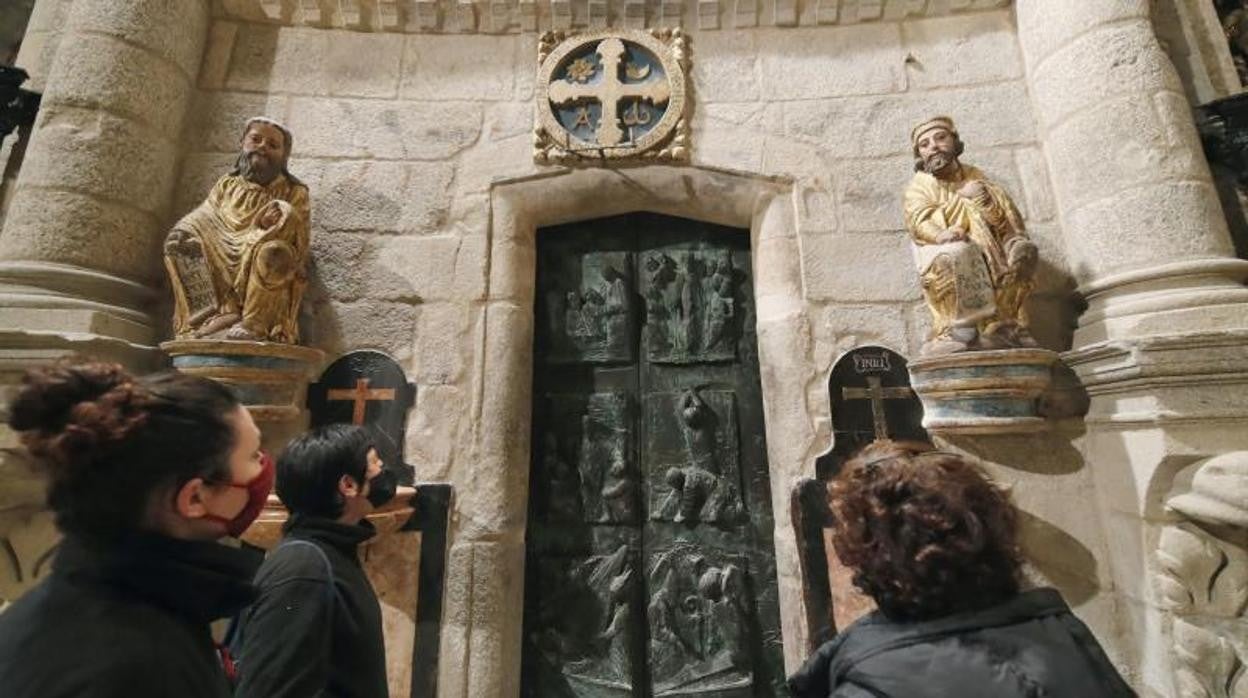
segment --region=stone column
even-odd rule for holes
[[[31,42],[22,49],[23,60],[29,59],[34,86],[43,91],[42,104],[0,233],[0,400],[6,403],[21,372],[35,364],[68,356],[89,356],[120,361],[136,369],[147,369],[160,357],[155,346],[163,321],[155,288],[164,270],[159,253],[175,176],[182,126],[199,68],[210,18],[209,0],[47,0],[40,0],[31,22]],[[11,600],[47,571],[45,552],[56,540],[48,512],[42,512],[43,483],[21,458],[15,434],[0,425],[0,536],[16,554],[0,561],[0,578],[21,579],[19,585],[0,585],[0,597]]]
[[[153,291],[163,273],[159,252],[175,177],[182,126],[201,59],[210,17],[209,0],[76,0],[69,9],[45,83],[43,101],[0,237],[0,363],[32,361],[75,352],[120,359],[138,367],[155,356],[154,346],[160,323],[152,312],[161,305]]]
[[[1115,552],[1104,563],[1114,584],[1107,592],[1117,627],[1101,638],[1137,689],[1151,695],[1171,695],[1167,613],[1147,582],[1165,514],[1164,498],[1177,472],[1198,457],[1248,447],[1248,288],[1248,261],[1235,259],[1227,227],[1180,80],[1151,27],[1149,0],[1016,0],[1016,14],[1029,85],[1059,206],[1070,266],[1088,303],[1065,361],[1078,373],[1091,398],[1081,450],[1097,486],[1082,506],[1095,507]]]
[[[1248,274],[1248,261],[1235,259],[1227,228],[1187,102],[1175,70],[1152,31],[1148,0],[1089,2],[1082,0],[1017,0],[1017,21],[1032,95],[1061,212],[1070,262],[1089,305],[1074,339],[1077,348],[1102,340],[1248,326],[1248,291],[1241,283]]]

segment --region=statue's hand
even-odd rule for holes
[[[953,226],[948,228],[937,237],[936,244],[945,244],[967,240],[967,232],[962,226]]]
[[[982,181],[976,180],[970,180],[963,184],[958,190],[958,194],[969,199],[979,199],[987,195],[987,190]]]
[[[1031,278],[1035,271],[1038,261],[1038,250],[1034,243],[1026,241],[1017,244],[1011,249],[1009,259],[1009,270],[1015,278],[1027,279]]]
[[[282,215],[282,211],[280,207],[274,204],[270,204],[263,209],[256,219],[256,226],[263,229],[268,229],[280,222]]]

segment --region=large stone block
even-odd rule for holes
[[[1030,69],[1034,69],[1051,54],[1073,38],[1100,25],[1132,18],[1148,18],[1150,13],[1149,0],[1099,0],[1095,2],[1084,0],[1016,0],[1015,7],[1019,37],[1024,57]]]
[[[692,66],[691,76],[699,103],[732,102],[745,102],[759,99],[761,92],[758,72],[759,54],[753,32],[737,31],[699,33],[694,40],[697,57]]]
[[[403,206],[400,221],[400,231],[406,234],[421,234],[442,230],[446,228],[450,203],[450,190],[455,177],[455,167],[450,163],[416,163],[407,166],[407,178],[403,193]]]
[[[184,81],[192,81],[199,68],[210,16],[209,4],[201,0],[128,0],[124,2],[113,0],[74,0],[69,19],[71,31],[107,34],[123,39],[127,43],[140,46],[175,65]],[[71,43],[77,43],[84,36],[75,36]]]
[[[1032,71],[1031,86],[1037,113],[1041,123],[1051,126],[1079,111],[1123,95],[1143,95],[1165,90],[1181,93],[1182,89],[1173,66],[1159,45],[1147,19],[1099,27],[1082,35],[1050,56]]]
[[[41,261],[80,266],[151,284],[164,276],[164,271],[158,262],[159,234],[156,218],[130,206],[107,201],[79,192],[28,187],[17,191],[9,207],[0,241],[0,259]]]
[[[28,150],[18,185],[75,190],[121,203],[152,214],[162,213],[169,202],[177,146],[165,137],[153,137],[151,127],[98,110],[53,107],[42,110]],[[81,226],[84,219],[75,219],[72,224]]]
[[[1024,83],[1012,82],[946,89],[937,91],[837,99],[793,101],[784,104],[784,124],[786,133],[798,139],[819,144],[832,157],[874,157],[910,153],[909,134],[914,125],[934,115],[945,114],[954,118],[963,137],[971,143],[972,148],[1035,143],[1036,139],[1035,121],[1030,109],[1030,99]]]
[[[345,96],[392,98],[397,93],[403,49],[403,36],[395,34],[341,31],[336,32],[329,43],[325,69],[330,94]]]
[[[944,17],[902,23],[903,45],[908,52],[906,62],[910,89],[925,89],[1001,81],[1021,78],[1023,74],[1022,62],[1011,12],[1000,11],[973,15]]]
[[[343,161],[329,163],[319,191],[312,196],[312,214],[315,225],[326,230],[348,231],[398,232],[406,199],[407,166],[402,163],[373,161]]]
[[[802,237],[803,268],[808,299],[848,302],[902,301],[917,299],[920,293],[909,236],[901,232],[819,235]]]
[[[367,300],[355,302],[333,302],[314,304],[309,310],[309,322],[304,327],[308,345],[321,349],[331,356],[359,349],[374,349],[386,352],[402,364],[411,360],[413,344],[421,306],[410,304]]]
[[[463,379],[468,368],[474,365],[477,342],[477,327],[480,317],[480,310],[466,303],[452,302],[441,302],[424,305],[417,334],[413,379],[418,385],[457,384]]]
[[[355,301],[363,297],[375,271],[368,256],[368,244],[371,236],[354,233],[346,233],[318,230],[311,235],[311,264],[313,283],[328,298],[339,301]],[[382,300],[394,300],[390,297]]]
[[[822,150],[784,135],[768,135],[761,136],[762,148],[762,166],[761,173],[769,175],[778,175],[805,182],[827,177],[831,166],[830,161],[824,154]],[[775,121],[779,123],[779,113]]]
[[[755,32],[755,40],[760,61],[759,72],[762,96],[769,99],[806,99],[901,92],[906,89],[906,78],[903,66],[904,53],[898,24],[883,24],[828,28],[760,29]]]
[[[450,480],[452,471],[456,464],[470,460],[463,447],[469,434],[471,414],[471,399],[465,390],[457,386],[441,385],[420,386],[413,415],[405,435],[406,442],[405,457],[414,465],[417,482],[442,482]]]
[[[329,47],[336,33],[316,28],[279,27],[261,24],[242,24],[237,37],[228,76],[225,83],[227,89],[262,92],[294,93],[304,95],[324,95],[329,93],[327,70]]]
[[[468,301],[478,299],[483,293],[486,266],[482,250],[484,243],[484,236],[439,235],[415,237],[378,238],[371,241],[369,266],[374,270],[366,287],[370,297],[383,297],[404,294],[408,297],[417,297],[425,301],[448,300]]]
[[[477,141],[482,127],[482,111],[480,105],[465,103],[429,103],[392,101],[295,98],[290,105],[290,126],[301,144],[296,146],[301,154],[328,157],[350,157],[386,160],[435,160],[451,157]]]
[[[90,34],[74,34],[71,40],[63,42],[49,77],[49,87],[44,99],[45,108],[68,106],[99,109],[133,118],[149,125],[147,139],[174,140],[180,132],[191,92],[190,81],[175,65],[113,37]]]
[[[484,128],[486,140],[493,142],[532,133],[534,125],[534,106],[532,102],[504,102],[491,105],[486,109],[485,124]]]
[[[829,371],[836,358],[853,347],[866,344],[875,344],[884,346],[904,354],[908,349],[908,339],[907,305],[903,303],[881,303],[870,305],[819,304],[812,307],[811,314],[812,333],[815,341],[814,362],[821,373]],[[826,403],[826,388],[823,393]]]
[[[907,155],[883,158],[839,160],[833,163],[832,171],[843,231],[894,231],[905,226],[902,202],[903,191],[914,174],[913,158]]]
[[[220,91],[198,91],[192,100],[192,106],[189,112],[185,147],[192,151],[205,151],[238,154],[242,138],[244,125],[251,117],[264,116],[281,121],[285,120],[289,99],[286,95]],[[296,151],[305,151],[303,133],[293,132]]]
[[[486,194],[494,181],[531,176],[542,171],[543,167],[535,163],[532,157],[533,147],[532,135],[525,133],[489,143],[481,142],[463,153],[458,162],[458,174],[455,184],[456,196]]]
[[[763,142],[756,132],[730,123],[716,120],[698,110],[693,115],[691,127],[696,136],[693,140],[692,157],[694,164],[710,167],[717,167],[742,171],[757,171],[762,168],[763,152]]]
[[[401,97],[424,101],[469,100],[513,100],[514,77],[517,65],[527,65],[527,57],[523,59],[517,55],[519,43],[515,36],[447,36],[423,34],[407,36],[400,90]]]

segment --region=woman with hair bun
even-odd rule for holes
[[[818,650],[788,682],[795,698],[906,698],[949,697],[1036,698],[1043,696],[1110,698],[1134,696],[1087,627],[1077,619],[1055,589],[1020,590],[1021,554],[1017,546],[1018,513],[1007,494],[959,454],[876,441],[850,459],[831,483],[829,501],[833,517],[833,547],[841,562],[853,571],[853,583],[876,602],[878,609],[858,620]]]
[[[240,611],[257,593],[250,582],[261,560],[253,554],[216,543],[221,536],[238,536],[258,515],[272,487],[274,467],[260,449],[260,434],[251,417],[228,389],[207,379],[169,372],[136,378],[115,364],[59,365],[29,372],[9,409],[8,422],[48,479],[47,502],[64,537],[49,576],[0,615],[0,693],[9,698],[228,697],[231,691],[210,633],[209,623]]]

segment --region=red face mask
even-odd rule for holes
[[[245,483],[221,483],[228,487],[246,489],[248,496],[247,501],[239,512],[232,518],[227,518],[210,513],[204,515],[205,519],[223,524],[229,536],[238,537],[254,522],[262,510],[275,481],[275,464],[268,452],[261,452],[261,472]]]

